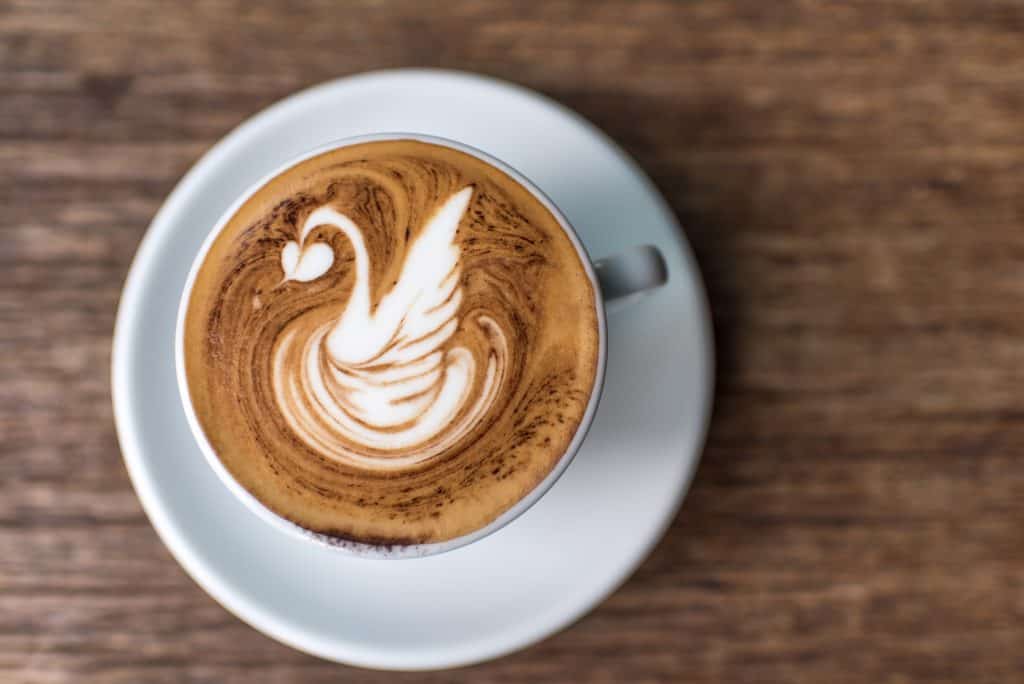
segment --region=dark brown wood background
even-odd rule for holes
[[[1018,2],[510,2],[189,2],[0,0],[0,682],[120,682],[564,682],[1013,682],[1024,678],[1024,2]],[[146,225],[177,180],[211,144],[246,117],[297,89],[340,75],[408,64],[479,71],[525,84],[576,108],[616,138],[649,172],[685,224],[707,280],[716,326],[720,367],[716,411],[704,459],[683,510],[654,554],[620,591],[581,622],[536,647],[482,666],[428,675],[393,676],[324,663],[268,640],[231,616],[190,581],[157,540],[129,485],[114,435],[108,382],[110,341],[119,289]]]

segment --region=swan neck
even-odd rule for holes
[[[369,284],[370,270],[369,257],[363,237],[358,227],[347,217],[329,208],[321,208],[313,213],[306,222],[301,235],[301,241],[304,245],[306,239],[311,231],[318,226],[326,225],[336,229],[343,233],[353,246],[356,270],[354,287],[347,308],[348,312],[354,310],[360,313],[369,313]]]

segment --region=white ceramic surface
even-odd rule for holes
[[[118,432],[129,474],[146,511],[165,544],[187,572],[222,605],[255,628],[291,646],[328,659],[374,668],[431,669],[482,661],[524,647],[572,623],[622,583],[650,551],[672,519],[695,470],[710,414],[713,376],[713,352],[709,317],[699,274],[679,226],[648,179],[611,141],[576,114],[530,91],[480,76],[429,70],[402,70],[367,74],[331,82],[292,96],[245,122],[205,155],[178,185],[152,223],[129,273],[118,314],[113,353],[113,396]],[[578,455],[557,484],[529,511],[500,531],[476,543],[442,555],[411,560],[371,560],[347,557],[288,535],[266,524],[226,491],[193,442],[176,390],[173,344],[177,302],[194,255],[221,213],[253,182],[294,155],[333,139],[390,129],[454,138],[493,154],[523,172],[553,199],[577,230],[591,256],[599,259],[645,242],[659,246],[668,264],[669,284],[609,315],[607,384],[595,421]]]

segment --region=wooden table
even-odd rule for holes
[[[1024,27],[1021,2],[597,2],[497,3],[448,0],[439,11],[417,2],[105,2],[0,0],[0,681],[16,683],[518,682],[1013,682],[1024,677]],[[211,144],[246,117],[297,89],[344,74],[404,64],[461,68],[510,79],[549,94],[598,123],[640,161],[677,211],[698,254],[714,310],[720,367],[716,411],[702,465],[682,511],[659,548],[623,588],[579,624],[537,646],[486,665],[431,675],[392,676],[324,663],[273,642],[235,619],[192,583],[160,544],[129,484],[114,435],[108,381],[111,332],[121,283],[146,225],[177,180]]]

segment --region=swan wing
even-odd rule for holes
[[[398,281],[389,293],[382,298],[372,316],[368,331],[389,331],[387,335],[372,335],[379,340],[389,339],[386,344],[366,362],[333,368],[334,382],[343,390],[346,409],[363,422],[379,427],[399,426],[419,417],[438,399],[445,381],[445,355],[441,348],[458,328],[457,312],[462,298],[459,267],[460,249],[453,239],[471,200],[473,188],[467,187],[453,195],[432,215],[406,253]]]
[[[411,363],[435,352],[453,335],[458,325],[456,317],[462,296],[459,269],[460,249],[454,241],[456,232],[472,198],[473,187],[466,187],[448,198],[430,218],[407,252],[397,284],[379,304],[375,317],[394,320],[397,316],[400,322],[388,348],[374,360],[374,365],[399,364]]]

